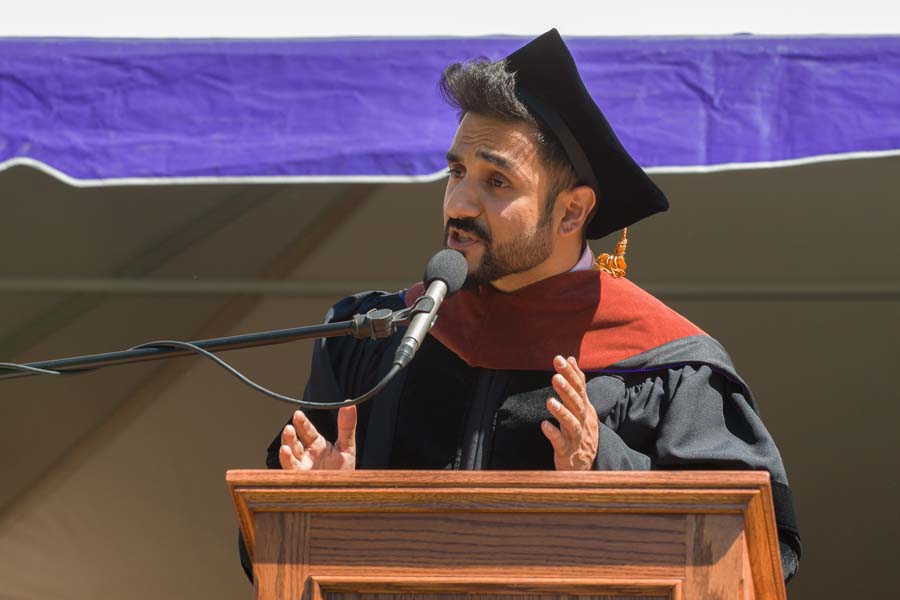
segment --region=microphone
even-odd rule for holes
[[[365,315],[355,315],[352,320],[302,327],[189,342],[170,340],[154,341],[122,351],[21,364],[0,362],[0,380],[12,378],[46,374],[57,375],[82,373],[106,366],[181,356],[198,353],[214,361],[250,387],[270,397],[297,405],[307,410],[336,409],[360,404],[381,392],[395,374],[408,364],[436,319],[436,313],[444,298],[460,290],[467,276],[467,264],[463,255],[454,250],[443,250],[432,257],[426,269],[424,280],[428,290],[410,308],[395,312],[387,309],[374,309]],[[212,353],[312,338],[328,338],[351,334],[359,339],[380,339],[396,333],[397,325],[410,323],[396,353],[392,368],[371,390],[356,398],[330,403],[309,402],[276,393],[249,379]]]
[[[409,363],[420,346],[425,336],[436,320],[438,310],[444,298],[458,291],[466,279],[468,267],[465,259],[461,253],[455,250],[447,249],[438,252],[431,259],[426,268],[423,280],[426,287],[426,293],[418,299],[413,307],[416,311],[395,354],[394,364],[402,368]]]

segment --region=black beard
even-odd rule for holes
[[[463,286],[464,289],[472,289],[481,284],[487,284],[506,276],[527,271],[539,265],[550,257],[553,249],[552,222],[547,211],[541,218],[533,235],[529,237],[520,237],[503,244],[494,243],[490,234],[472,219],[448,219],[445,229],[444,246],[447,246],[450,226],[475,235],[486,246],[481,261],[474,271],[469,272]]]

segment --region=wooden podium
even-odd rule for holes
[[[480,472],[422,471],[294,472],[272,471],[228,471],[227,480],[254,567],[256,595],[262,599],[358,600],[489,600],[502,595],[508,600],[589,600],[633,598],[701,599],[785,599],[769,479],[767,472]]]

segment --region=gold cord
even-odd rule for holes
[[[607,253],[600,254],[596,259],[594,265],[595,270],[603,271],[615,278],[625,278],[627,266],[625,256],[628,241],[627,238],[627,228],[623,228],[622,237],[616,245],[614,256]]]

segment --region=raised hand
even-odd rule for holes
[[[574,357],[569,357],[567,361],[561,356],[556,356],[552,364],[557,372],[552,379],[552,385],[560,400],[551,397],[547,402],[547,408],[560,424],[559,429],[548,421],[541,422],[542,431],[553,446],[555,466],[557,470],[590,470],[597,455],[599,439],[598,434],[599,425],[596,411],[589,401],[587,396],[585,375],[579,368]]]
[[[282,432],[279,458],[282,469],[299,470],[354,470],[356,463],[356,442],[355,435],[357,419],[356,407],[352,406],[340,409],[338,416],[338,436],[334,445],[326,440],[316,429],[302,411],[298,410],[294,413],[291,424],[286,425]]]

